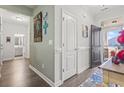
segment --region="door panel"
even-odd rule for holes
[[[66,48],[67,50],[65,51],[73,51],[73,50],[75,47],[75,32],[74,34],[75,30],[74,32],[75,28],[75,24],[72,19],[68,19],[67,21],[66,32],[67,30],[66,35]]]
[[[92,68],[95,67],[99,66],[101,63],[101,41],[100,40],[101,28],[93,25],[91,25],[91,66]]]
[[[76,49],[75,51],[76,47],[76,19],[67,12],[64,11],[63,13],[63,17],[64,19],[62,23],[63,27],[62,25],[62,41],[63,45],[62,49],[63,53],[62,51],[63,55],[62,53],[63,56],[62,58],[63,60],[62,59],[63,68],[62,66],[63,70],[63,80],[65,80],[76,74]]]

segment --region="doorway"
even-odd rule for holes
[[[0,77],[3,78],[4,76],[4,74],[3,73],[7,71],[8,72],[16,68],[16,66],[18,70],[18,65],[18,64],[22,63],[21,64],[23,65],[19,65],[20,66],[23,66],[24,63],[25,66],[25,63],[28,64],[28,60],[26,60],[30,58],[30,16],[28,16],[21,14],[10,11],[3,9],[0,8]],[[20,71],[24,71],[20,69],[20,70],[17,71],[16,69],[14,72],[15,74],[19,73],[21,75]],[[4,70],[5,66],[5,64],[9,64],[7,68],[7,70]],[[16,57],[19,60],[15,60]],[[9,74],[5,74],[8,76],[9,76]],[[9,69],[8,68],[11,68],[11,70]],[[16,63],[17,61],[17,64]],[[21,62],[19,63],[18,62]]]
[[[76,18],[70,13],[64,10],[62,10],[62,21],[63,19],[62,24],[62,81],[64,81],[76,74],[77,68],[76,69],[77,63],[77,59],[76,55],[77,57],[76,48]]]
[[[1,12],[0,16],[2,16],[2,21],[1,19],[2,25],[1,23],[2,31],[2,37],[1,41],[3,49],[2,48],[3,52],[2,58],[3,60],[1,61],[7,62],[15,59],[16,58],[21,58],[25,59],[23,58],[29,59],[30,57],[30,17],[22,14],[20,14],[6,10],[2,9],[0,9],[0,14]]]
[[[15,46],[14,44],[15,52],[15,58],[24,58],[24,34],[15,34],[14,36]]]

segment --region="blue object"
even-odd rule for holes
[[[44,34],[46,35],[47,34],[48,22],[47,23],[48,19],[48,13],[46,12],[43,18],[44,23],[43,24]]]
[[[47,24],[46,19],[43,26],[45,35],[47,34],[48,22]]]
[[[94,83],[101,84],[103,82],[103,78],[101,74],[100,76],[100,72],[96,72],[92,74],[91,79]]]

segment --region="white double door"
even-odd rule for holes
[[[71,77],[76,74],[76,61],[77,63],[76,58],[76,53],[77,55],[76,50],[76,20],[74,16],[68,12],[63,10],[62,13],[62,19],[63,17],[62,22],[62,77],[63,81]]]

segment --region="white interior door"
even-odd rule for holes
[[[3,38],[1,38],[2,34],[2,17],[0,15],[0,66],[2,63],[2,50],[3,48],[1,39]]]
[[[2,33],[2,17],[0,15],[0,77],[1,79],[1,75],[2,63],[2,50],[3,48],[1,40],[2,38],[1,39]]]
[[[62,25],[62,75],[63,81],[71,77],[76,74],[76,19],[69,13],[65,11],[63,11],[62,14],[63,18]]]

